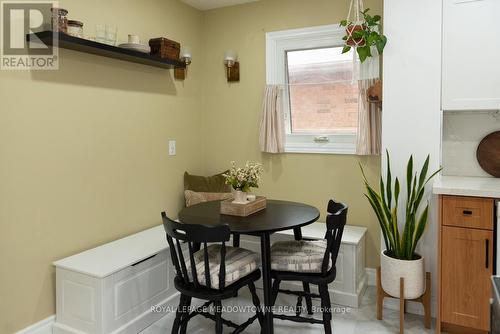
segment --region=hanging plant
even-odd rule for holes
[[[346,27],[346,34],[343,38],[345,45],[343,48],[342,53],[350,52],[351,48],[355,48],[361,62],[364,62],[367,58],[372,56],[371,48],[374,46],[377,50],[379,55],[382,54],[387,42],[387,37],[379,32],[381,27],[380,28],[381,15],[376,15],[372,16],[368,14],[369,10],[369,9],[359,11],[354,22],[350,20],[350,13],[347,19],[340,22],[340,26]],[[357,4],[356,9],[360,8],[360,4]]]

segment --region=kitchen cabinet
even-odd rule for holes
[[[490,319],[491,277],[493,273],[494,211],[494,200],[485,198],[454,196],[441,196],[440,201],[439,254],[439,295],[438,334],[442,329],[448,332],[487,333],[490,329]]]
[[[500,11],[500,0],[443,0],[443,19],[442,106],[443,110],[500,110],[500,62],[498,56],[500,52],[500,44],[497,39],[500,34],[500,26],[497,22]]]
[[[489,231],[445,226],[443,230],[443,252],[442,279],[445,283],[442,287],[442,321],[466,327],[489,330],[489,299],[491,295],[491,288],[489,282],[492,272],[492,262],[493,232]]]

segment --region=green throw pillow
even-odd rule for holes
[[[227,193],[231,192],[231,186],[226,184],[225,183],[225,178],[221,175],[228,171],[223,171],[225,172],[208,177],[203,176],[191,175],[187,172],[184,173],[184,189],[193,191],[198,192],[221,193]]]

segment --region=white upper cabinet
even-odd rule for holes
[[[443,110],[500,110],[500,0],[444,0],[443,15],[443,67],[442,90],[442,104]]]

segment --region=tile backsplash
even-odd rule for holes
[[[476,153],[477,147],[481,140],[488,134],[495,131],[500,131],[500,111],[484,112],[475,112],[469,111],[467,112],[445,112],[443,122],[443,138],[442,155],[443,175],[464,176],[475,176],[488,177],[490,175],[483,171],[476,159]]]

